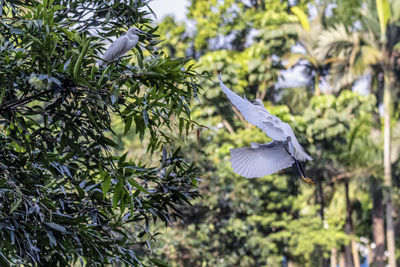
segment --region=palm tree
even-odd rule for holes
[[[317,17],[310,22],[308,20],[307,16],[299,7],[291,7],[292,12],[296,15],[300,22],[297,26],[298,43],[304,48],[304,53],[289,52],[286,56],[287,61],[286,68],[291,68],[298,65],[304,66],[304,73],[308,76],[316,96],[320,95],[320,81],[327,75],[330,60],[326,60],[326,58],[320,56],[317,50],[319,41],[318,38],[321,33],[324,29],[324,21],[325,17],[324,15],[326,6],[324,5],[318,7],[319,11]]]
[[[379,72],[383,74],[384,134],[384,158],[383,162],[384,174],[384,184],[388,192],[386,204],[386,234],[387,246],[389,253],[389,267],[396,267],[395,252],[395,242],[394,227],[392,213],[393,209],[391,188],[392,184],[391,157],[391,130],[390,123],[391,119],[392,97],[395,90],[396,79],[397,61],[400,57],[399,51],[396,45],[400,39],[400,27],[396,25],[400,20],[400,14],[396,5],[400,4],[399,0],[376,0],[375,4],[364,5],[360,11],[362,14],[361,27],[353,27],[351,32],[343,25],[337,25],[325,31],[320,35],[318,53],[321,57],[330,58],[336,58],[332,61],[330,77],[331,82],[335,81],[337,85],[336,90],[353,83],[362,75],[367,73],[377,76]],[[384,266],[383,262],[378,264]]]
[[[301,10],[296,7],[292,7],[292,11],[297,17],[300,23],[297,28],[298,42],[304,49],[304,53],[290,53],[285,57],[289,60],[285,67],[290,68],[296,65],[300,65],[304,66],[304,71],[310,80],[316,96],[320,96],[320,82],[328,75],[330,68],[331,62],[338,62],[336,57],[327,58],[325,54],[320,53],[319,43],[320,41],[319,36],[327,30],[325,24],[325,15],[326,5],[323,4],[317,7],[318,11],[317,16],[311,21],[309,21],[307,15]],[[344,260],[346,266],[360,266],[358,252],[356,248],[356,242],[352,220],[352,207],[349,196],[349,182],[347,178],[345,183],[346,217],[345,232],[350,236],[351,242],[350,244],[344,246]],[[316,195],[317,203],[320,204],[320,215],[322,220],[324,221],[324,200],[322,182],[321,180],[316,189]],[[337,249],[332,249],[331,253],[332,255],[331,260],[336,259]]]
[[[318,39],[318,46],[316,49],[316,53],[319,57],[326,58],[331,63],[328,77],[328,81],[331,85],[332,91],[337,92],[344,88],[350,88],[362,75],[369,74],[373,74],[379,72],[379,63],[383,57],[379,46],[376,42],[375,36],[369,32],[349,32],[345,25],[341,24],[338,24],[321,32]]]

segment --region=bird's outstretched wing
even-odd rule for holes
[[[280,119],[270,114],[265,108],[261,110],[262,107],[257,107],[247,100],[241,97],[232,91],[224,85],[222,81],[220,75],[219,77],[220,85],[223,91],[227,96],[230,101],[241,113],[246,120],[253,125],[259,128],[272,139],[281,141],[285,141],[287,136],[279,127]]]
[[[118,59],[119,56],[121,56],[124,49],[128,40],[128,37],[124,35],[116,39],[108,48],[102,57],[102,60],[104,61],[100,62],[104,65],[108,62]]]
[[[231,102],[241,113],[246,120],[250,123],[260,128],[266,134],[272,139],[284,142],[289,136],[291,141],[289,144],[289,151],[293,157],[300,161],[313,160],[310,156],[306,154],[296,138],[290,125],[282,121],[277,117],[272,115],[264,108],[260,106],[256,106],[246,99],[241,97],[232,91],[224,85],[222,81],[220,75],[219,77],[220,85],[223,91]]]
[[[262,144],[252,143],[252,147],[246,147],[231,149],[231,164],[234,171],[236,173],[247,178],[252,178],[261,177],[272,174],[282,169],[290,167],[294,162],[292,157],[286,150],[282,142],[276,141],[272,141],[266,144]]]

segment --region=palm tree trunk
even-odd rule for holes
[[[374,261],[374,255],[373,250],[370,243],[368,245],[368,255],[367,260],[368,266],[371,266]]]
[[[317,73],[314,77],[314,88],[315,86],[314,90],[315,96],[320,96],[320,88],[319,77],[320,77]]]
[[[347,267],[346,264],[346,257],[344,253],[342,251],[339,255],[339,266],[342,267]]]
[[[352,234],[351,212],[351,203],[349,197],[349,188],[347,180],[345,183],[345,188],[346,208],[346,214],[345,231],[347,235],[351,236]],[[352,248],[351,244],[347,244],[346,246],[345,244],[345,267],[349,267],[353,266],[352,257]]]
[[[322,181],[318,183],[317,184],[317,189],[316,187],[317,193],[316,191],[317,203],[318,203],[320,207],[319,211],[321,219],[322,226],[324,226],[324,220],[325,222],[324,213],[324,205],[325,207],[324,198],[323,189],[322,185]],[[322,261],[322,267],[329,267],[330,258],[323,258]]]
[[[349,185],[347,181],[345,184],[346,204],[347,209],[346,224],[346,231],[348,226],[348,233],[350,233],[351,239],[351,248],[353,263],[355,267],[360,267],[360,262],[358,250],[357,250],[355,237],[354,228],[352,221],[352,207],[349,196]]]
[[[332,248],[331,251],[330,262],[330,266],[333,267],[337,267],[338,262],[337,259],[337,250],[336,248]]]
[[[392,214],[393,210],[392,197],[392,189],[391,191],[392,183],[391,158],[391,129],[390,125],[391,115],[391,91],[393,83],[393,73],[389,70],[385,70],[384,75],[384,139],[384,184],[387,188],[388,192],[387,196],[386,211],[386,230],[387,246],[389,254],[389,267],[396,267],[395,250],[395,238],[393,218]]]
[[[384,239],[385,234],[384,229],[384,215],[382,203],[383,197],[382,191],[380,187],[373,183],[372,182],[371,191],[373,205],[372,210],[372,221],[373,235],[374,241],[376,245],[375,249],[374,258],[375,267],[384,267],[384,252],[385,248]]]
[[[322,181],[319,183],[317,183],[317,188],[318,192],[317,193],[318,199],[318,203],[320,207],[319,211],[322,223],[323,225],[324,223],[324,205],[325,207],[324,198],[323,189],[322,185]]]
[[[355,238],[354,229],[352,229],[351,240],[352,253],[353,257],[354,266],[356,267],[360,267],[360,260],[358,251],[356,246],[356,242]]]

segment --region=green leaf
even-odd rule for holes
[[[148,125],[149,120],[149,116],[147,110],[144,109],[142,112],[143,114],[143,119],[145,123],[146,128]]]
[[[88,108],[88,107],[84,105],[83,107],[82,107],[85,112],[87,115],[89,119],[98,130],[99,128],[98,126],[95,118],[91,112]]]
[[[381,34],[381,39],[386,38],[386,29],[387,23],[389,20],[391,16],[389,0],[376,0],[376,5],[378,16],[380,26]]]
[[[185,121],[183,118],[179,118],[179,134],[182,135],[182,132]]]
[[[141,53],[138,53],[137,56],[137,60],[140,70],[142,70],[144,66],[143,63],[143,59]]]
[[[167,170],[165,174],[165,177],[168,177],[171,173],[175,167],[175,163],[173,163]]]
[[[53,229],[63,233],[65,234],[69,234],[70,232],[66,229],[67,228],[59,224],[51,222],[45,222],[44,224]]]
[[[154,258],[150,258],[150,259],[156,266],[163,267],[169,267],[169,265],[165,262],[161,260]]]
[[[105,136],[102,136],[101,139],[103,142],[104,143],[115,148],[118,148],[119,147],[117,143],[116,143],[111,139]]]
[[[10,214],[16,210],[20,205],[22,201],[22,198],[18,198],[16,202],[14,202],[10,209],[10,213],[9,211]]]
[[[130,129],[132,124],[133,118],[132,120],[132,116],[128,117],[125,121],[124,131],[124,135],[126,135]]]
[[[90,39],[87,39],[83,44],[83,46],[80,54],[76,63],[75,64],[73,72],[73,76],[76,77],[77,77],[79,71],[80,71],[82,64],[83,58],[86,54],[90,43]]]
[[[294,7],[291,7],[291,11],[296,15],[300,22],[300,25],[301,23],[303,29],[307,31],[310,31],[310,26],[307,15],[305,14],[303,10],[296,6],[292,6]]]
[[[99,89],[101,88],[103,81],[107,73],[109,72],[110,66],[107,66],[103,71],[101,76],[99,80],[98,79],[97,88]]]
[[[68,59],[67,60],[64,64],[63,69],[63,71],[66,71],[67,70],[72,59],[72,57],[71,57]]]
[[[116,186],[113,194],[112,205],[113,203],[113,208],[114,210],[117,206],[121,198],[122,193],[123,183],[120,181],[119,181]]]
[[[129,179],[129,183],[137,189],[142,192],[147,194],[151,194],[147,191],[149,190],[147,190],[134,180],[133,179]]]
[[[166,162],[167,156],[167,151],[165,147],[166,146],[163,146],[162,151],[162,163],[164,164]]]
[[[18,187],[15,187],[18,198],[16,202],[14,202],[10,209],[10,214],[16,210],[20,205],[22,201],[22,193]]]
[[[111,182],[111,176],[106,172],[102,172],[100,178],[102,180],[103,180],[102,186],[103,198],[104,199],[110,188]]]
[[[7,88],[4,87],[0,88],[0,104],[1,104],[5,96],[6,90],[6,89]]]
[[[52,232],[53,231],[47,230],[46,229],[47,234],[48,238],[49,236],[50,244],[52,247],[57,245],[57,241]]]
[[[3,12],[4,3],[6,2],[2,1],[1,0],[0,9],[0,18],[2,16]]]
[[[124,163],[125,163],[128,152],[124,153],[118,160],[118,165],[119,167],[123,167]]]

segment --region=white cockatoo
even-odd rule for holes
[[[312,180],[306,177],[305,173],[300,161],[313,160],[310,156],[306,154],[296,138],[290,125],[282,121],[277,117],[269,113],[265,108],[261,100],[257,99],[250,101],[238,95],[225,86],[219,75],[220,86],[230,101],[241,113],[246,121],[259,128],[268,136],[274,140],[265,144],[251,143],[251,147],[246,147],[231,149],[231,165],[235,173],[248,178],[262,177],[266,175],[270,175],[282,169],[291,167],[295,162],[301,176],[307,183],[314,184]]]
[[[132,27],[124,34],[118,38],[113,42],[112,43],[98,61],[99,65],[104,67],[107,63],[118,60],[121,57],[126,53],[135,47],[138,42],[139,38],[138,34],[144,34],[149,36],[149,34],[144,32],[140,30],[135,27]]]

